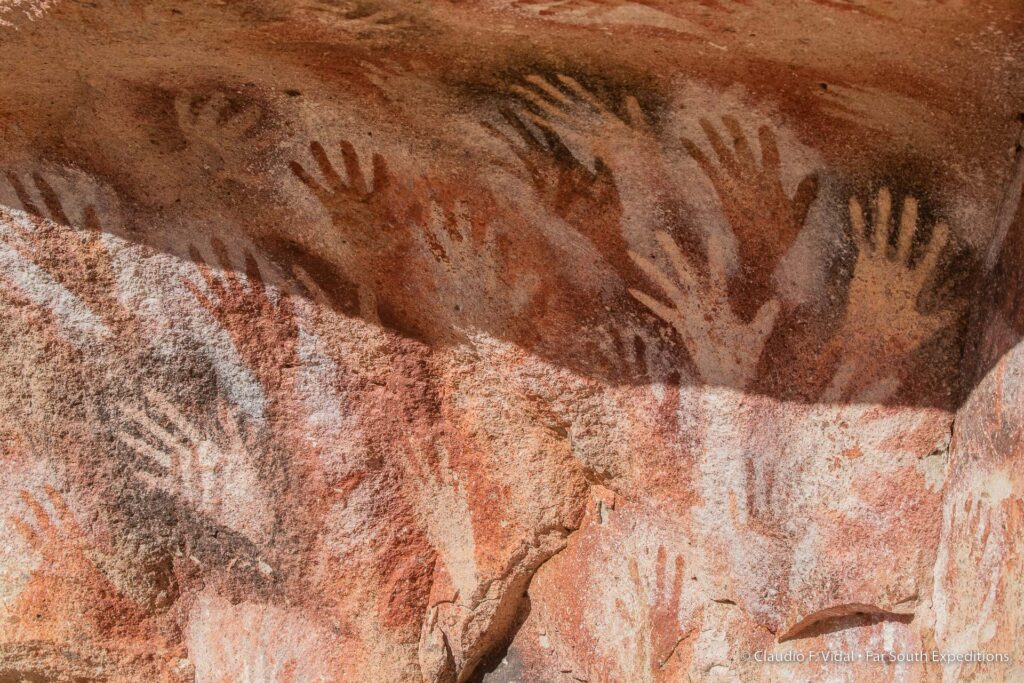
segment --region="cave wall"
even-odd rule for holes
[[[548,0],[235,0],[214,3],[0,0],[0,526],[0,681],[807,681],[1016,681],[1024,671],[1011,662],[760,662],[765,653],[1020,652],[1024,298],[1024,159],[1024,10],[1018,2]]]

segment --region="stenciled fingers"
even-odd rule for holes
[[[920,261],[915,269],[919,279],[922,283],[931,277],[949,241],[949,230],[948,225],[944,222],[938,222],[933,231],[932,237]]]
[[[858,198],[852,195],[848,202],[851,224],[854,241],[858,248],[858,252],[866,254],[870,252],[865,231],[866,228],[863,208]]]
[[[883,187],[878,192],[874,208],[874,230],[869,242],[876,254],[884,256],[887,249],[891,220],[891,207],[892,201],[891,194],[888,189]]]
[[[917,230],[918,212],[918,203],[916,199],[908,196],[904,200],[902,208],[897,238],[896,257],[901,262],[909,262],[911,248],[915,234]]]

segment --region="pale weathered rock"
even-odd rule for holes
[[[945,3],[590,0],[111,2],[0,0],[0,341],[0,486],[0,681],[524,681],[1024,681],[1024,278],[1024,69],[1024,7],[1014,0]]]

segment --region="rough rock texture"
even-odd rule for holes
[[[1024,160],[1024,9],[1019,0],[434,0],[228,0],[220,2],[0,0],[0,528],[0,681],[412,681],[447,682],[694,681],[1024,681]],[[984,652],[1009,654],[1010,662],[762,663],[755,654],[811,652]]]

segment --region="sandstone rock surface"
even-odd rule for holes
[[[880,0],[228,0],[223,2],[0,0],[0,566],[0,681],[330,682],[1024,681],[1024,8],[1018,0],[891,2]],[[825,661],[806,653],[973,653],[956,661]]]

